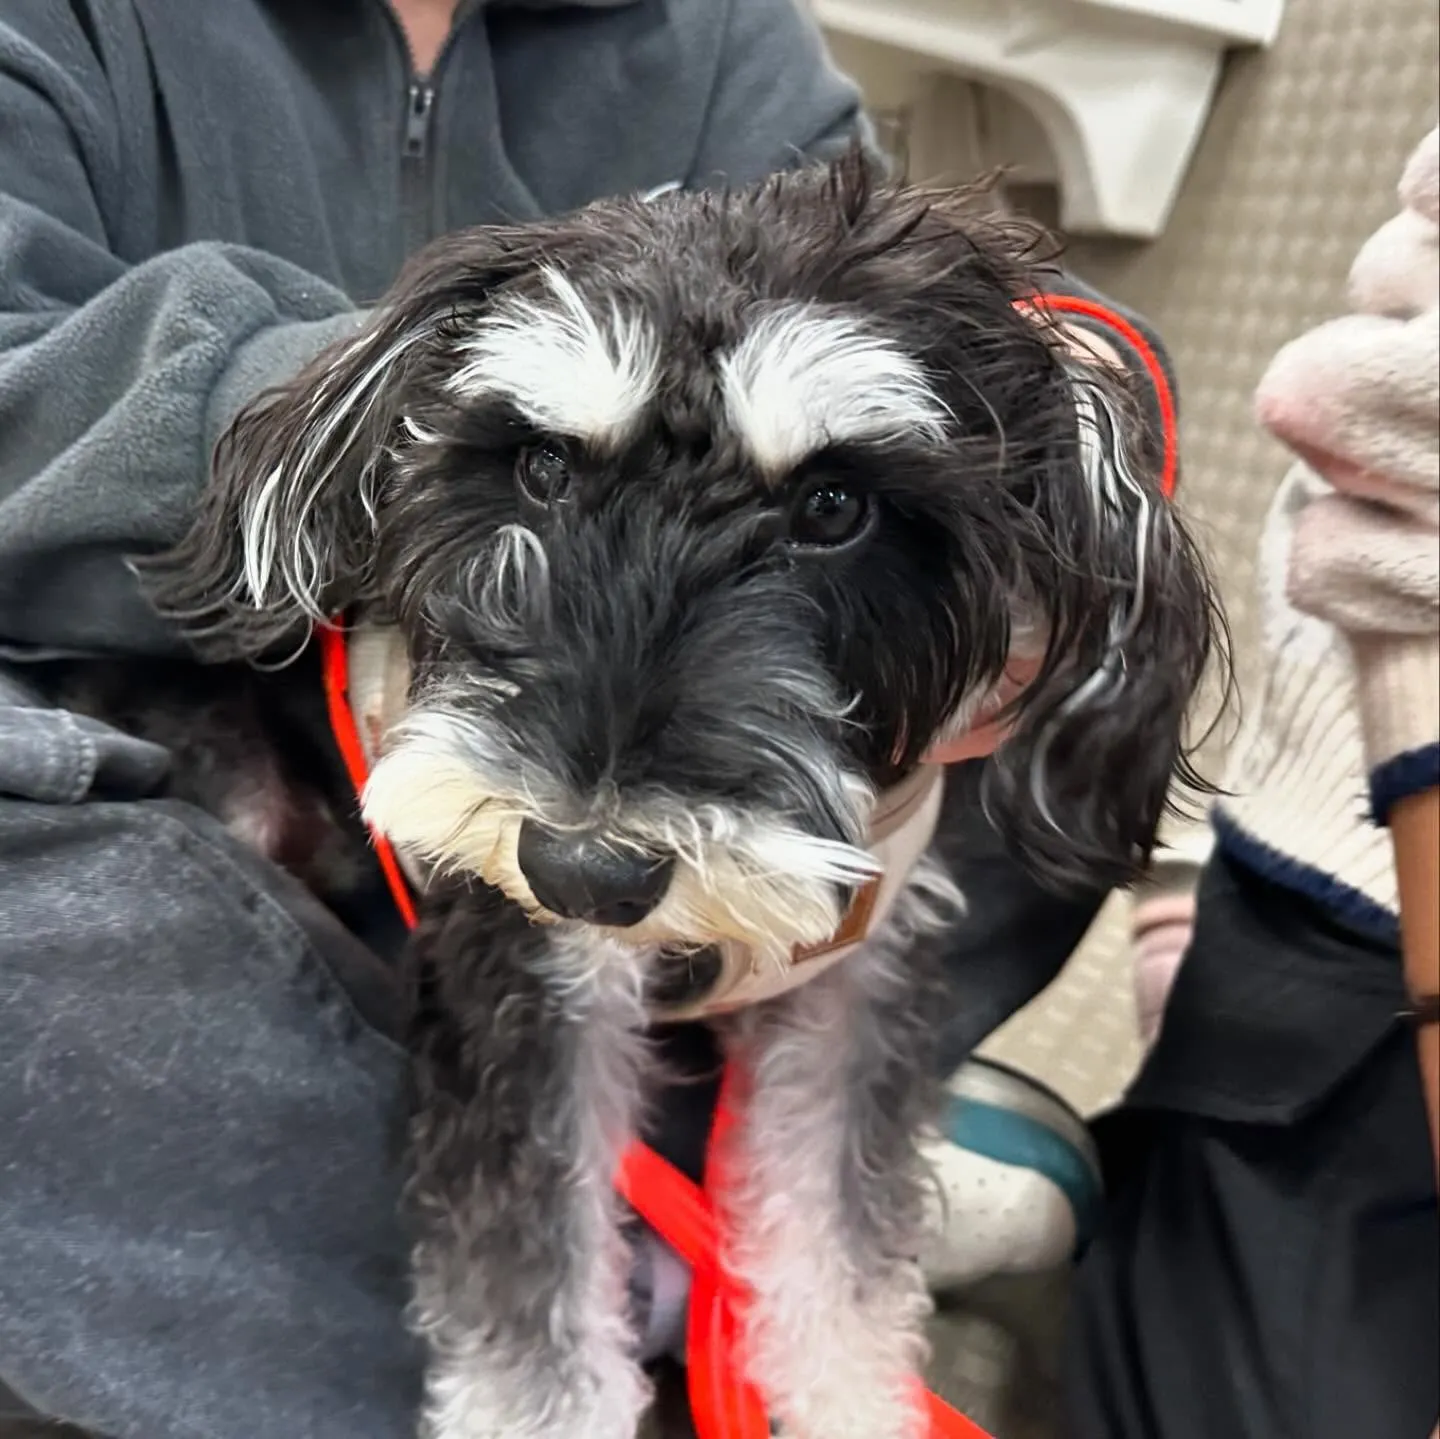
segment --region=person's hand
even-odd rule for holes
[[[1432,131],[1412,157],[1399,190],[1405,208],[1366,242],[1351,271],[1350,296],[1356,312],[1318,327],[1281,350],[1258,387],[1257,408],[1261,420],[1331,486],[1333,492],[1309,504],[1297,522],[1287,587],[1295,607],[1328,620],[1360,642],[1362,665],[1368,637],[1433,637],[1437,629],[1437,529],[1440,525],[1440,183],[1440,131]]]
[[[1367,241],[1350,273],[1350,297],[1356,313],[1320,326],[1279,353],[1262,382],[1257,405],[1261,419],[1331,487],[1305,507],[1296,521],[1287,567],[1287,593],[1296,608],[1326,620],[1347,636],[1353,660],[1374,817],[1392,830],[1406,989],[1418,1011],[1440,988],[1440,935],[1434,925],[1437,815],[1440,810],[1440,135],[1433,130],[1412,155],[1398,189],[1403,210]],[[1416,1037],[1436,1164],[1440,1168],[1440,1032],[1422,1023]]]

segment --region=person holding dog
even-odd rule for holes
[[[23,0],[0,16],[0,1378],[32,1409],[107,1435],[390,1439],[412,1430],[419,1362],[402,1324],[406,1266],[394,1159],[402,1076],[393,957],[403,930],[382,887],[344,923],[196,808],[157,798],[170,767],[166,749],[41,700],[34,667],[65,656],[112,656],[143,675],[184,660],[183,646],[143,603],[126,558],[178,539],[201,487],[213,441],[246,402],[355,329],[410,254],[438,232],[565,211],[603,194],[748,181],[870,140],[855,88],[831,67],[817,31],[790,0],[580,0],[235,0],[218,14],[185,0]],[[1049,897],[1004,852],[977,805],[975,763],[960,766],[951,804],[989,875],[955,971],[969,994],[944,1035],[951,1063],[1057,972],[1100,901]],[[1142,368],[1120,333],[1095,320],[1076,325],[1076,341]]]
[[[1194,896],[1172,878],[1142,891],[1134,919],[1151,1051],[1122,1105],[1095,1125],[1108,1179],[1106,1218],[1079,1269],[1069,1369],[1069,1433],[1080,1439],[1321,1439],[1428,1434],[1440,1412],[1440,1219],[1436,1189],[1436,1071],[1417,1064],[1416,1037],[1432,1065],[1440,1014],[1433,942],[1440,724],[1440,131],[1431,131],[1411,155],[1400,180],[1398,212],[1364,244],[1349,273],[1350,311],[1296,338],[1276,355],[1258,387],[1258,419],[1297,456],[1267,517],[1258,563],[1266,664],[1229,762]],[[1405,844],[1418,844],[1429,886],[1404,892]]]

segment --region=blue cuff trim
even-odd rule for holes
[[[1399,939],[1398,917],[1364,894],[1323,871],[1316,869],[1278,851],[1260,841],[1241,828],[1222,811],[1218,810],[1211,816],[1219,845],[1231,858],[1264,879],[1297,893],[1321,906],[1349,926],[1386,943],[1395,944]]]
[[[1440,787],[1440,743],[1433,743],[1400,754],[1376,767],[1370,775],[1370,798],[1372,814],[1377,824],[1386,825],[1392,807],[1399,801],[1432,788]]]
[[[949,1106],[943,1132],[957,1147],[1006,1165],[1033,1170],[1054,1183],[1067,1200],[1074,1214],[1076,1229],[1076,1257],[1085,1250],[1095,1230],[1103,1198],[1100,1182],[1087,1157],[1048,1126],[1021,1113],[957,1096]]]

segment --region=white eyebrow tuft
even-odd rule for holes
[[[728,420],[755,461],[770,473],[781,473],[831,443],[912,439],[938,444],[946,438],[949,412],[932,389],[920,365],[890,340],[868,331],[856,321],[797,302],[768,311],[719,365]]]
[[[547,267],[542,274],[556,304],[518,298],[509,300],[480,320],[474,332],[459,343],[464,361],[447,382],[451,392],[465,399],[501,398],[515,405],[531,422],[544,431],[598,444],[617,444],[634,428],[656,391],[659,349],[655,334],[641,317],[623,315],[615,305],[597,315],[562,272]]]

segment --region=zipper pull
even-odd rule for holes
[[[429,128],[435,93],[432,85],[427,81],[416,80],[411,82],[408,92],[407,109],[403,154],[407,159],[420,160],[426,156]]]

